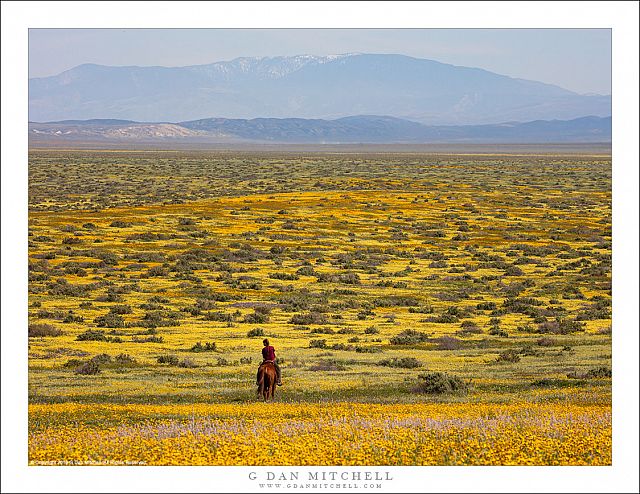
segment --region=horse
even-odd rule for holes
[[[276,370],[273,362],[268,361],[261,363],[259,369],[257,396],[262,396],[265,402],[269,400],[269,398],[273,399],[275,393],[277,377]]]

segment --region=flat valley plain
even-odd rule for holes
[[[541,148],[539,152],[483,154],[285,151],[30,150],[29,167],[29,462],[40,465],[136,464],[145,465],[611,465],[611,160],[609,154],[550,153]],[[263,403],[256,396],[255,376],[264,337],[274,345],[283,370],[283,382],[273,402]]]

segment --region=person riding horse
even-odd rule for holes
[[[260,365],[258,369],[259,369],[261,365],[267,362],[272,362],[276,370],[277,378],[277,385],[280,386],[282,385],[281,376],[281,370],[277,363],[274,347],[270,345],[269,340],[264,338],[263,343],[264,346],[262,350],[263,361]],[[259,379],[259,370],[257,376],[257,382]],[[259,382],[256,384],[259,385]]]

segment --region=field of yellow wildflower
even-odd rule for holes
[[[611,463],[611,157],[533,154],[505,155],[331,154],[40,150],[29,153],[29,464],[244,465],[605,465]],[[271,404],[257,401],[255,374],[265,336],[275,347],[285,381]]]
[[[611,463],[611,413],[601,407],[558,404],[417,404],[405,405],[355,404],[343,403],[261,404],[125,405],[31,405],[30,462],[37,465],[48,464],[244,465],[606,465]]]

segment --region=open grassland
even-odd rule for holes
[[[602,156],[498,155],[271,154],[184,152],[115,152],[39,151],[30,154],[29,279],[29,346],[30,460],[138,460],[153,464],[513,464],[610,464],[611,325],[611,159]],[[278,389],[275,405],[255,404],[255,375],[264,336],[272,341],[282,364],[285,386]],[[272,428],[280,439],[279,458],[256,456],[261,427]],[[136,439],[145,438],[148,454],[137,453]],[[339,441],[343,449],[328,448],[329,441]]]

